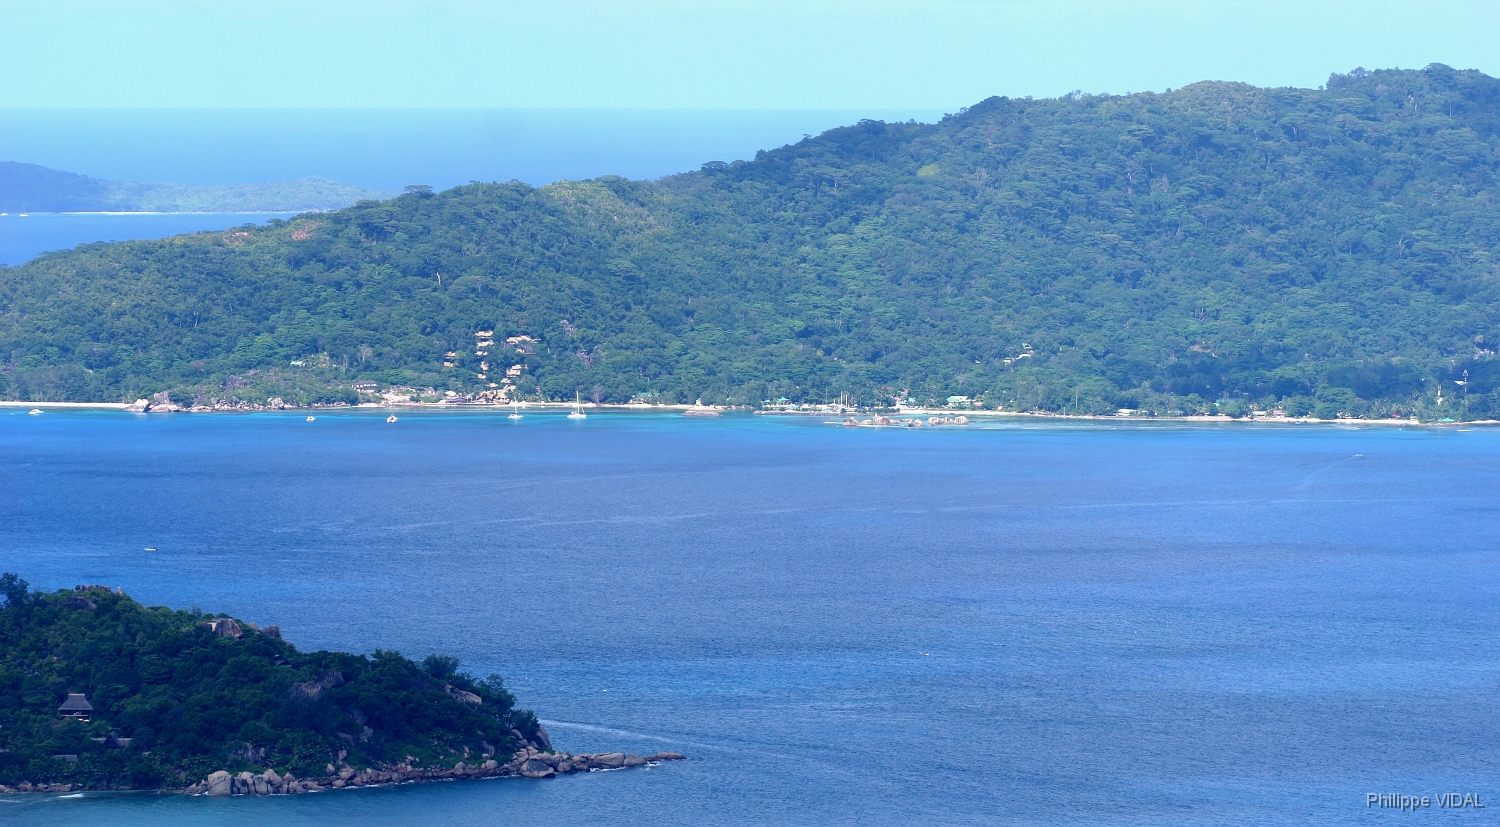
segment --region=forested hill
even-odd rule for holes
[[[393,651],[376,650],[372,656],[323,651],[302,652],[281,639],[280,630],[216,615],[144,606],[115,589],[92,585],[48,594],[33,590],[13,573],[0,578],[0,786],[25,782],[78,784],[88,788],[178,789],[218,769],[262,771],[274,765],[301,778],[333,772],[330,764],[383,768],[403,762],[438,768],[484,753],[503,759],[534,742],[550,744],[532,712],[517,709],[498,675],[478,679],[460,670],[457,659],[433,654],[418,664]]]
[[[1423,71],[1353,71],[1314,91],[1206,81],[1163,94],[986,100],[937,124],[863,122],[737,162],[647,183],[613,178],[549,185],[477,184],[435,194],[418,187],[396,199],[260,227],[149,242],[92,245],[0,272],[0,393],[12,398],[121,400],[168,388],[201,400],[290,393],[316,396],[358,379],[475,392],[521,364],[515,395],[753,402],[850,394],[866,403],[972,396],[989,407],[1065,410],[1231,410],[1276,403],[1325,416],[1409,412],[1468,419],[1496,412],[1500,245],[1500,81],[1434,64]]]

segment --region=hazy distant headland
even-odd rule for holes
[[[392,194],[364,189],[317,177],[253,184],[189,186],[171,183],[146,183],[103,180],[32,164],[0,161],[0,212],[284,212],[341,209],[362,200],[387,198]]]
[[[392,109],[0,109],[0,159],[23,161],[118,181],[170,181],[186,184],[295,180],[311,174],[376,190],[396,192],[416,182],[442,190],[471,181],[520,181],[539,186],[561,180],[582,180],[609,174],[635,179],[652,179],[692,169],[708,159],[732,160],[866,118],[894,122],[939,120],[945,110],[932,108],[804,110]]]

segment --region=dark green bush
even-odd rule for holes
[[[496,675],[478,681],[461,670],[457,660],[433,654],[421,665],[389,650],[366,656],[322,651],[303,654],[289,643],[240,623],[241,637],[221,637],[206,627],[214,616],[142,606],[125,595],[99,590],[42,594],[29,592],[26,582],[9,573],[0,578],[6,603],[0,618],[0,782],[71,782],[99,786],[158,787],[198,778],[215,769],[275,769],[317,775],[343,752],[355,767],[394,763],[411,754],[430,764],[449,764],[492,746],[502,758],[519,746],[511,730],[535,735],[535,716],[513,708],[514,699]],[[95,710],[89,723],[61,718],[56,709],[69,692],[86,694]],[[126,749],[111,749],[97,741],[112,733],[134,739]],[[57,754],[78,754],[76,764],[52,759]]]

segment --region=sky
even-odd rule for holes
[[[251,4],[200,0],[0,0],[0,107],[255,108],[956,109],[994,95],[1052,97],[1073,91],[1120,93],[1170,88],[1205,79],[1316,87],[1332,72],[1355,68],[1417,68],[1435,62],[1500,74],[1500,3],[1495,0],[1133,0],[1124,3],[1069,0],[526,0],[425,2],[421,0],[257,0]]]

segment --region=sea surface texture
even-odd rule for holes
[[[1497,810],[1403,814],[1366,809],[1366,793],[1476,793],[1490,809],[1500,804],[1500,623],[1495,549],[1500,545],[1500,430],[1009,421],[949,429],[846,429],[809,419],[602,414],[571,422],[556,414],[403,414],[392,424],[380,413],[169,415],[0,411],[0,566],[49,589],[90,582],[120,586],[143,603],[220,611],[280,628],[298,647],[456,654],[475,673],[501,672],[523,705],[539,711],[560,750],[684,751],[689,761],[541,781],[509,779],[235,800],[140,793],[0,797],[0,821],[8,824],[217,825],[1084,825],[1357,824],[1438,817],[1480,823]]]

